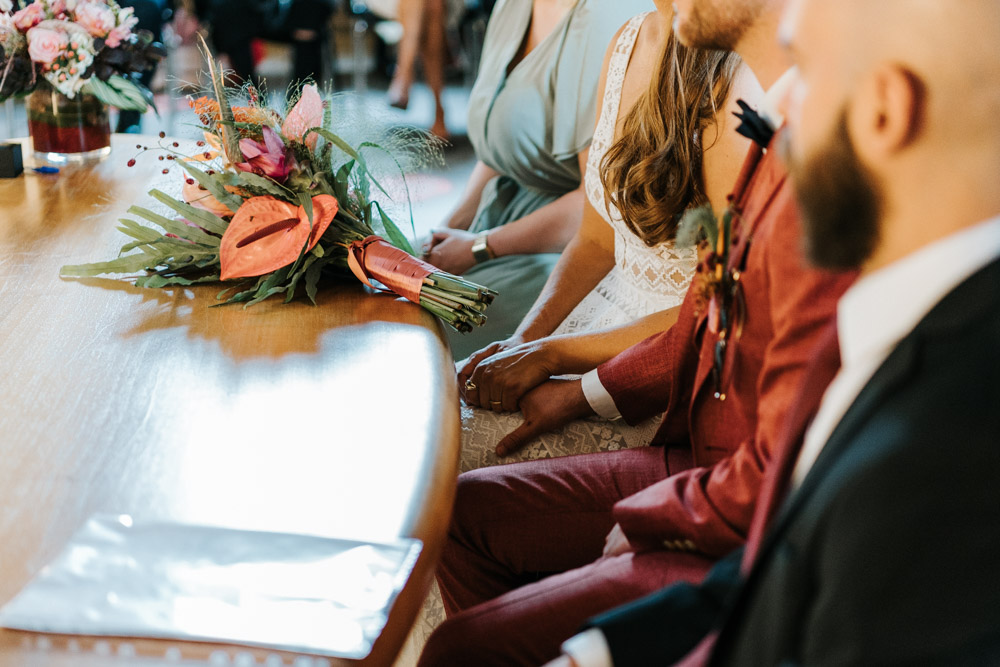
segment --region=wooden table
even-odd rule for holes
[[[112,259],[126,239],[115,228],[115,220],[146,191],[165,164],[147,154],[130,170],[136,137],[115,135],[112,155],[100,164],[0,181],[0,606],[10,600],[65,544],[91,514],[103,512],[248,529],[385,540],[407,535],[424,540],[424,551],[366,665],[389,665],[399,650],[431,582],[451,511],[459,448],[458,402],[452,361],[437,321],[412,303],[366,292],[355,280],[321,289],[318,308],[300,300],[286,306],[276,299],[244,310],[240,305],[212,308],[217,286],[170,290],[140,289],[120,280],[59,278],[60,265]],[[309,665],[341,664],[267,651],[192,643],[74,638],[0,630],[0,665],[212,664]]]

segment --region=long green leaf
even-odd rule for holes
[[[220,279],[218,273],[193,279],[189,279],[182,276],[171,276],[167,277],[156,274],[137,278],[135,282],[136,286],[150,288],[160,288],[175,285],[187,286],[212,282],[216,282]]]
[[[370,207],[377,208],[380,218],[382,226],[389,241],[395,246],[411,255],[415,254],[413,249],[407,238],[401,232],[395,224],[384,211],[379,203],[372,201]]]
[[[218,247],[219,239],[205,232],[199,228],[188,225],[183,222],[167,218],[141,206],[134,205],[129,208],[128,212],[143,218],[182,238],[211,247]]]
[[[396,166],[402,178],[405,193],[407,200],[407,205],[413,237],[416,238],[415,223],[413,217],[413,211],[412,200],[409,189],[409,185],[406,179],[406,174],[402,166],[395,155],[380,145],[372,142],[362,142],[358,147],[359,152],[365,148],[373,148],[379,150],[390,158]]]
[[[270,179],[251,172],[239,172],[239,179],[248,185],[264,190],[278,198],[290,202],[295,201],[295,194],[291,191]]]
[[[389,197],[388,193],[374,177],[368,169],[367,164],[362,155],[345,141],[337,135],[323,128],[316,127],[308,130],[303,136],[303,142],[310,133],[315,132],[335,145],[341,150],[356,161],[358,167],[362,169],[365,175],[384,194]]]
[[[222,235],[228,227],[228,222],[212,213],[175,199],[157,189],[153,189],[148,193],[153,197],[190,221],[215,234]]]
[[[136,253],[105,262],[75,265],[66,265],[60,268],[60,275],[71,277],[92,277],[104,274],[127,274],[136,273],[156,266],[156,264],[151,264],[149,256],[144,253]]]
[[[103,103],[116,107],[122,110],[139,111],[144,111],[151,106],[155,109],[151,92],[131,80],[115,74],[104,81],[95,76],[90,77],[84,85],[84,90],[92,94]]]

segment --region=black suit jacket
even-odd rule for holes
[[[841,420],[807,477],[775,517],[751,571],[743,583],[731,560],[709,578],[713,589],[674,587],[593,621],[605,631],[617,666],[673,661],[693,646],[694,628],[710,609],[727,608],[710,664],[765,665],[1000,664],[1000,261],[994,261],[948,294],[892,352]],[[653,640],[629,631],[657,619],[661,633]],[[718,601],[727,589],[734,593],[726,606]],[[636,646],[651,649],[636,656]],[[685,631],[672,634],[675,624]]]

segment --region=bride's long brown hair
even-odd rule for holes
[[[626,225],[650,247],[674,238],[680,217],[686,209],[706,202],[701,170],[703,148],[700,139],[714,122],[715,115],[728,96],[740,59],[734,53],[684,47],[671,32],[664,44],[648,90],[640,97],[624,119],[620,138],[607,151],[601,164],[600,174],[608,205],[617,207]]]

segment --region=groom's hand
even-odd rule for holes
[[[581,381],[577,380],[550,380],[539,385],[524,395],[521,399],[519,405],[524,417],[524,422],[499,442],[496,447],[497,456],[505,456],[518,450],[538,435],[557,429],[573,420],[593,413],[582,390]]]

